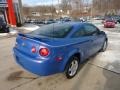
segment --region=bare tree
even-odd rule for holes
[[[33,18],[37,19],[38,17],[38,19],[42,18],[40,19],[53,18],[55,16],[56,12],[56,11],[55,7],[50,5],[51,6],[47,6],[44,5],[42,6],[27,7],[23,7],[23,13],[26,18],[31,18],[29,19]],[[32,13],[35,12],[39,13],[39,16],[33,16]]]
[[[119,6],[120,0],[93,0],[93,5],[94,11],[98,14],[103,13],[106,14],[113,13],[115,10],[115,12],[119,10],[120,10],[120,4]],[[99,12],[100,13],[98,13],[98,12]]]

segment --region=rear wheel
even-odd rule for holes
[[[73,78],[77,73],[79,65],[79,58],[75,56],[74,56],[70,58],[70,61],[67,66],[66,70],[65,74],[66,72],[66,77],[69,79]]]

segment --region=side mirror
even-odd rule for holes
[[[105,34],[105,32],[103,31],[99,31],[99,34]]]

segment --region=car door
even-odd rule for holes
[[[102,46],[104,39],[103,41],[104,37],[100,34],[99,33],[99,29],[93,25],[91,24],[86,24],[85,26],[84,24],[84,29],[87,37],[89,37],[90,43],[89,56],[93,55],[94,54],[100,50]]]
[[[91,42],[88,36],[85,35],[85,31],[83,27],[81,27],[77,28],[77,30],[73,33],[72,38],[73,39],[75,39],[73,40],[78,42],[79,43],[75,45],[77,46],[74,47],[79,48],[79,50],[82,54],[82,60],[84,60],[88,58],[89,56],[89,52],[91,48],[91,44],[90,46]]]

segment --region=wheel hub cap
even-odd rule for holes
[[[77,60],[73,60],[69,68],[69,75],[71,76],[75,75],[76,72],[78,67],[78,61]]]

